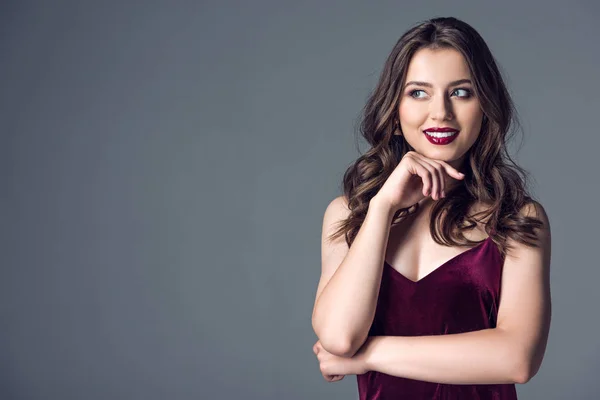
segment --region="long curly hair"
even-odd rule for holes
[[[468,246],[479,243],[466,239],[461,230],[474,228],[485,220],[485,228],[504,256],[507,250],[506,239],[510,237],[527,245],[537,247],[534,228],[544,226],[539,219],[520,215],[520,211],[528,204],[536,202],[527,190],[529,174],[512,160],[507,150],[507,142],[514,134],[514,126],[520,126],[513,103],[491,51],[476,30],[468,24],[453,17],[438,17],[418,24],[408,30],[397,42],[386,61],[377,84],[363,109],[360,133],[371,147],[346,170],[343,179],[343,190],[350,214],[329,237],[330,241],[344,234],[348,247],[352,244],[365,218],[370,200],[379,190],[406,153],[414,150],[402,135],[394,135],[400,128],[394,121],[399,120],[398,111],[401,91],[404,85],[409,64],[413,55],[422,48],[436,49],[445,48],[457,49],[464,57],[472,75],[475,94],[479,99],[484,114],[479,136],[466,155],[464,172],[466,176],[433,205],[430,226],[431,235],[438,244]],[[418,210],[419,203],[395,212],[392,225]],[[490,206],[484,211],[468,215],[469,210],[477,201]]]

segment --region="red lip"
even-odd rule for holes
[[[447,127],[432,127],[424,130],[424,131],[443,132],[454,132],[459,130],[457,129]]]
[[[424,131],[424,136],[428,139],[430,143],[437,145],[446,145],[454,141],[458,135],[459,131],[451,128],[432,128]],[[442,132],[456,132],[456,134],[446,137],[439,138],[431,136],[432,135],[427,134],[427,131]]]

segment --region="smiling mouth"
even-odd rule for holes
[[[428,140],[432,143],[438,145],[445,145],[451,143],[458,135],[459,131],[445,132],[439,132],[423,131]]]

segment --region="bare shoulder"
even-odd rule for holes
[[[348,206],[348,202],[344,195],[334,198],[328,205],[323,216],[322,235],[322,253],[323,257],[328,257],[332,251],[334,251],[340,247],[344,247],[345,243],[345,239],[344,235],[338,237],[334,240],[329,239],[332,234],[337,231],[343,221],[347,219],[351,211]]]
[[[507,253],[502,272],[502,291],[497,320],[497,327],[505,332],[511,339],[511,343],[515,346],[514,357],[518,362],[513,370],[520,371],[517,381],[521,383],[526,383],[536,374],[541,365],[547,342],[551,320],[551,294],[550,275],[551,253],[550,222],[544,208],[538,201],[532,201],[519,209],[519,216],[535,218],[542,222],[542,226],[534,228],[537,242],[535,247],[524,244],[512,238],[506,239],[512,250]]]
[[[327,207],[325,211],[323,224],[327,223],[329,229],[331,224],[334,224],[346,219],[350,213],[350,210],[348,206],[348,201],[344,195],[337,197],[330,202]]]
[[[348,199],[343,195],[342,195],[333,199],[329,204],[327,208],[328,210],[331,209],[336,209],[339,211],[350,212],[348,205]]]
[[[542,225],[537,231],[539,239],[543,242],[549,239],[551,233],[550,230],[550,223],[549,218],[544,207],[537,201],[533,200],[525,205],[520,211],[520,215],[523,217],[529,217],[537,219],[541,221]]]
[[[526,204],[521,210],[521,215],[526,216],[533,217],[539,219],[543,222],[549,224],[549,220],[546,212],[542,204],[535,200],[533,200]]]
[[[541,226],[535,228],[536,241],[541,251],[548,253],[547,258],[549,255],[551,244],[551,234],[550,221],[547,212],[540,202],[532,200],[522,207],[519,213],[520,217],[525,218],[533,218],[538,220],[541,222]],[[510,247],[521,248],[521,252],[534,251],[533,249],[528,250],[524,249],[528,246],[516,242],[515,240],[509,238]]]

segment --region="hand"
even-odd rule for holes
[[[453,179],[462,180],[465,176],[444,161],[428,158],[414,151],[409,151],[404,156],[376,195],[378,199],[384,201],[386,205],[390,206],[394,212],[399,209],[409,207],[430,195],[435,201],[442,197],[442,191],[454,184]]]
[[[365,358],[365,352],[364,350],[366,342],[353,357],[341,357],[330,353],[322,347],[320,341],[317,341],[313,347],[313,352],[318,358],[320,365],[320,369],[323,376],[327,381],[332,382],[338,381],[343,379],[345,375],[351,374],[356,375],[367,373]]]

